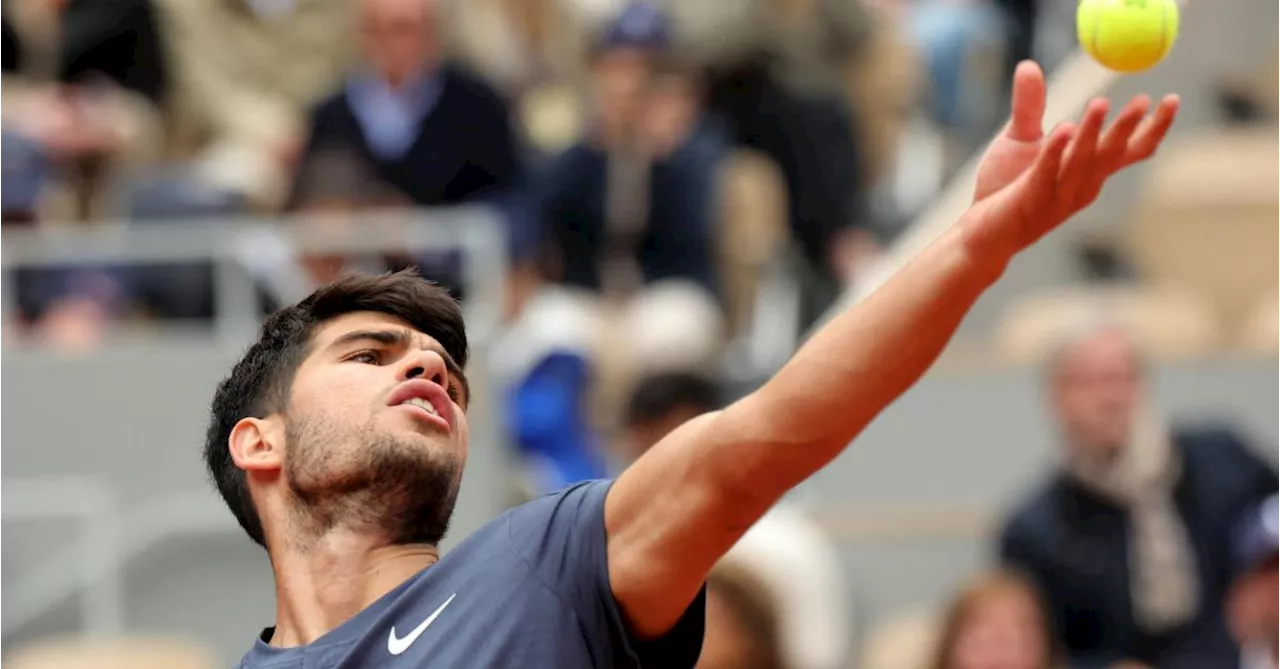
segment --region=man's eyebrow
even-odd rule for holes
[[[408,348],[412,343],[413,336],[408,330],[400,329],[379,329],[375,330],[358,330],[346,333],[336,338],[327,348],[332,349],[340,349],[361,342],[371,342],[383,345],[404,348]],[[469,383],[464,370],[444,347],[438,344],[430,344],[424,349],[434,351],[442,357],[449,375],[457,379],[462,385],[466,402],[469,403],[470,397]]]
[[[389,346],[400,346],[407,347],[410,341],[410,336],[408,332],[403,330],[383,330],[358,330],[345,333],[334,340],[327,348],[337,349],[361,342],[372,342]]]

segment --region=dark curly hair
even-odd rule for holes
[[[398,317],[439,342],[460,367],[467,366],[468,346],[460,306],[444,289],[420,277],[414,269],[379,275],[348,275],[322,287],[297,304],[279,310],[267,318],[257,339],[216,389],[203,453],[210,478],[247,534],[259,545],[266,546],[261,520],[251,498],[244,472],[233,463],[228,440],[235,425],[246,416],[262,418],[285,408],[295,372],[308,354],[312,335],[320,325],[343,314],[361,311],[379,312]]]

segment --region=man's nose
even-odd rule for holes
[[[420,350],[409,354],[402,368],[401,381],[416,379],[425,379],[443,387],[448,387],[448,372],[443,358],[438,352],[429,350]]]

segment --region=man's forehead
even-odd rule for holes
[[[369,331],[402,332],[408,334],[413,345],[419,348],[439,348],[439,343],[432,337],[415,329],[412,325],[403,319],[390,314],[379,312],[351,312],[337,317],[326,322],[319,328],[313,338],[314,348],[320,350],[334,343],[346,335],[356,332]]]

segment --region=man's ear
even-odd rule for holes
[[[255,418],[251,417],[242,419],[234,426],[229,437],[229,450],[234,463],[241,469],[247,471],[269,471],[282,469],[284,461],[284,438],[283,421],[276,415],[265,418]]]

